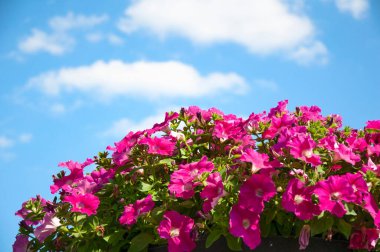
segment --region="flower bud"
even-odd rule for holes
[[[310,236],[310,226],[308,225],[304,225],[301,230],[299,237],[299,245],[300,245],[299,249],[301,250],[305,250],[309,244]]]

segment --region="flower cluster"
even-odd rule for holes
[[[310,237],[317,236],[327,239],[347,239],[349,248],[354,249],[377,250],[380,231],[379,201],[380,197],[380,120],[368,121],[364,129],[342,128],[342,118],[338,115],[323,116],[319,107],[298,106],[294,112],[288,111],[286,99],[268,112],[252,113],[246,120],[231,114],[226,114],[214,108],[203,110],[195,106],[167,113],[163,122],[155,124],[152,128],[130,133],[105,151],[83,163],[69,161],[58,164],[66,169],[53,177],[53,183],[50,188],[52,194],[57,194],[53,201],[48,201],[39,196],[26,201],[16,213],[22,219],[13,249],[17,251],[37,250],[50,251],[82,250],[87,251],[144,251],[149,246],[167,245],[170,252],[181,251],[192,251],[197,245],[197,240],[206,239],[206,246],[210,247],[218,239],[224,237],[229,247],[235,250],[243,245],[253,249],[260,245],[262,237],[281,236],[299,238],[300,250],[308,247]],[[85,175],[84,168],[92,165],[93,170]]]

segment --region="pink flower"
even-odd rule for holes
[[[67,202],[71,204],[73,206],[72,211],[74,212],[78,212],[86,214],[89,216],[95,214],[98,207],[100,203],[99,198],[92,194],[83,194],[85,195],[79,194],[74,194],[72,195],[67,196],[66,195],[62,202]]]
[[[263,138],[268,139],[274,138],[274,137],[278,135],[283,128],[286,128],[291,126],[295,123],[295,119],[294,116],[286,114],[285,114],[280,117],[272,117],[271,119],[271,123],[269,127],[263,134]]]
[[[171,175],[170,183],[168,187],[169,191],[177,197],[183,198],[184,199],[188,199],[192,197],[195,193],[194,188],[200,183],[194,183],[193,181],[194,177],[192,176],[190,171],[186,169],[181,169],[174,171]]]
[[[355,200],[352,201],[360,206],[363,202],[364,195],[368,194],[368,187],[366,182],[361,174],[359,173],[354,174],[350,173],[345,173],[347,174],[343,175],[347,180],[349,184],[352,188],[355,196],[356,196]]]
[[[287,146],[290,147],[290,154],[294,156],[292,157],[298,158],[314,166],[317,166],[321,164],[321,161],[319,156],[313,153],[313,150],[316,146],[316,144],[312,138],[308,135],[302,134],[298,134],[296,137],[292,138],[290,142],[288,142]]]
[[[233,236],[237,237],[241,237],[246,245],[252,250],[256,248],[261,242],[259,221],[260,219],[259,214],[255,212],[245,208],[239,204],[233,206],[230,214],[229,227],[229,231]]]
[[[155,204],[153,200],[151,195],[149,195],[143,199],[139,200],[137,200],[134,204],[130,204],[126,206],[125,205],[124,211],[122,215],[119,219],[119,222],[124,225],[132,225],[136,223],[138,217],[145,213],[149,212],[150,211],[154,208]]]
[[[241,161],[250,162],[252,165],[251,169],[252,173],[256,173],[262,169],[271,169],[282,166],[281,165],[281,163],[276,160],[272,161],[269,161],[269,157],[267,154],[263,153],[259,153],[255,151],[252,149],[248,149],[244,152],[243,152],[240,158]]]
[[[146,132],[144,131],[139,131],[135,133],[131,132],[130,132],[120,141],[115,143],[115,148],[108,148],[109,149],[113,149],[114,151],[113,155],[112,156],[114,163],[120,166],[126,163],[129,159],[129,155],[132,149],[137,143],[140,138]]]
[[[362,171],[364,172],[368,172],[366,171],[370,170],[376,174],[378,176],[380,176],[380,164],[376,165],[372,160],[373,159],[369,158],[367,164],[362,166]]]
[[[39,226],[34,230],[34,234],[37,239],[42,243],[48,236],[52,234],[56,231],[57,227],[61,226],[60,220],[57,217],[56,218],[54,213],[46,213],[42,222],[40,226]]]
[[[193,250],[196,246],[195,242],[191,239],[191,232],[194,226],[194,220],[187,216],[182,215],[175,211],[167,211],[164,215],[162,220],[157,230],[160,237],[168,240],[168,252],[188,252]]]
[[[207,156],[202,156],[202,157],[199,162],[194,162],[187,164],[183,164],[179,165],[179,170],[183,169],[189,171],[190,176],[194,178],[199,178],[203,173],[207,172],[211,172],[214,168],[214,164],[211,162],[206,159],[208,159]]]
[[[323,119],[323,116],[319,113],[321,113],[321,109],[317,106],[313,106],[309,107],[305,106],[300,106],[299,108],[302,114],[301,115],[301,119],[303,122],[314,121],[318,121]]]
[[[239,199],[239,203],[245,207],[255,212],[259,213],[263,210],[264,206],[264,201],[269,201],[276,193],[276,188],[274,183],[270,177],[266,175],[258,174],[253,174],[249,179],[244,182],[240,188]]]
[[[364,227],[360,230],[358,230],[352,233],[350,237],[350,241],[349,248],[352,249],[365,249],[369,251],[375,249],[377,242],[379,238],[379,232],[377,229],[371,228],[366,228]]]
[[[346,212],[345,208],[342,201],[351,202],[355,201],[356,196],[352,187],[348,182],[347,178],[343,176],[334,175],[336,176],[330,176],[327,180],[319,181],[316,185],[314,192],[319,198],[319,205],[322,210],[326,210],[330,212],[340,218],[343,217]]]
[[[213,173],[211,173],[208,177],[206,181],[207,184],[200,194],[201,198],[205,200],[202,207],[204,212],[207,213],[211,211],[217,204],[219,200],[219,199],[223,197],[225,193],[224,188],[222,181],[221,175],[217,172]]]
[[[366,127],[364,128],[369,129],[376,130],[380,130],[380,120],[371,120],[373,121],[367,121],[366,123]]]
[[[167,138],[157,138],[159,137],[150,138],[146,137],[139,141],[139,144],[143,144],[148,145],[148,153],[151,154],[155,154],[159,155],[168,156],[172,155],[176,146],[176,142],[173,142],[171,139]]]
[[[26,208],[27,205],[30,201],[34,203],[38,202],[42,209],[43,208],[48,204],[46,203],[50,202],[44,199],[39,195],[38,194],[36,198],[32,198],[28,200],[23,203],[21,209],[18,210],[15,214],[15,215],[21,217],[23,220],[24,218],[25,223],[30,226],[31,225],[36,225],[42,221],[39,220],[33,220],[28,217],[28,216],[32,211]]]
[[[343,144],[339,144],[338,146],[339,147],[334,149],[334,160],[335,162],[341,160],[343,160],[350,164],[354,165],[361,160],[359,155],[355,154],[351,149]]]
[[[27,246],[28,248],[29,239],[28,241],[28,236],[23,234],[18,234],[16,237],[16,241],[14,243],[12,247],[13,247],[13,252],[24,252],[28,251]]]
[[[53,177],[54,184],[50,186],[51,193],[53,194],[57,192],[61,188],[66,191],[71,189],[70,187],[74,182],[83,178],[83,169],[87,166],[93,163],[93,160],[89,159],[88,159],[82,164],[81,164],[77,162],[70,161],[58,163],[60,167],[66,167],[70,170],[71,174],[67,176],[63,176],[60,178],[58,178],[54,176]]]
[[[281,115],[286,114],[290,111],[287,110],[288,100],[282,100],[284,101],[279,101],[277,106],[273,108],[271,108],[269,113],[268,116],[269,117],[273,117],[278,116],[276,117],[281,117]]]
[[[299,245],[300,245],[299,249],[301,250],[305,250],[309,244],[310,237],[310,233],[311,229],[309,225],[304,225],[301,230],[299,237]]]
[[[167,132],[169,131],[169,127],[168,127],[170,122],[178,118],[179,116],[179,114],[175,112],[170,114],[167,111],[165,114],[165,118],[163,122],[154,124],[153,128],[146,131],[150,135],[156,133],[154,132],[162,131]]]
[[[306,187],[304,183],[299,180],[294,178],[290,180],[286,189],[282,197],[282,205],[284,209],[295,214],[299,219],[304,220],[308,220],[312,219],[315,215],[319,215],[321,212],[318,206],[312,202],[313,187]]]

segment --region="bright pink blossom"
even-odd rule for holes
[[[347,180],[349,184],[352,188],[355,196],[355,200],[351,201],[356,204],[360,205],[363,203],[364,195],[368,194],[368,187],[366,182],[361,174],[359,173],[354,174],[350,173],[347,173],[343,175]]]
[[[322,210],[326,210],[340,218],[343,217],[346,212],[346,210],[343,204],[343,201],[352,202],[356,200],[356,196],[354,193],[353,187],[349,184],[348,180],[343,176],[334,175],[329,177],[328,179],[323,181],[319,181],[316,185],[314,192],[319,198],[319,205]]]
[[[312,186],[306,187],[304,183],[299,180],[295,178],[290,180],[286,189],[282,197],[282,205],[285,210],[294,213],[299,219],[304,220],[310,220],[315,216],[320,214],[321,210],[319,209],[318,205],[314,204],[312,200],[313,188]]]
[[[59,218],[56,217],[54,213],[46,213],[42,222],[40,226],[39,226],[34,230],[34,234],[37,239],[42,243],[48,236],[52,234],[56,231],[57,227],[61,226],[61,224]]]
[[[324,119],[322,115],[321,114],[321,109],[317,106],[310,106],[312,107],[305,106],[301,106],[299,107],[301,114],[301,121],[305,122],[305,123],[309,121],[317,121],[322,120]]]
[[[155,204],[153,200],[151,195],[149,195],[143,199],[139,200],[137,200],[134,204],[130,204],[124,207],[124,211],[122,215],[119,219],[119,222],[124,225],[132,225],[136,223],[138,217],[145,213],[149,212],[150,211],[154,208]]]
[[[72,195],[67,196],[66,195],[62,202],[67,202],[71,204],[73,206],[72,211],[74,212],[78,212],[86,214],[89,216],[95,214],[98,207],[100,203],[98,197],[92,194],[74,194]]]
[[[188,199],[192,197],[195,193],[194,188],[200,183],[194,183],[193,180],[194,178],[189,170],[185,169],[180,169],[175,171],[171,174],[170,183],[168,187],[169,191],[177,197],[185,199]]]
[[[380,120],[373,120],[371,121],[372,120],[366,122],[366,127],[364,128],[374,130],[379,130],[380,132]]]
[[[272,117],[271,119],[271,123],[269,127],[263,134],[263,138],[268,139],[274,138],[274,137],[278,135],[283,128],[291,127],[295,122],[295,119],[293,115],[285,114],[280,117]]]
[[[210,172],[214,169],[214,165],[213,162],[208,161],[208,160],[207,156],[202,156],[202,157],[199,161],[186,164],[183,164],[179,165],[179,170],[184,169],[184,170],[188,170],[191,177],[195,178],[199,178],[202,174],[206,172]]]
[[[106,149],[114,150],[114,152],[112,156],[114,163],[120,166],[128,162],[130,153],[133,147],[137,144],[138,140],[142,137],[145,132],[146,131],[139,131],[135,132],[130,132],[120,141],[115,143],[115,148],[109,147]]]
[[[367,164],[362,166],[362,170],[363,172],[367,172],[369,170],[373,172],[378,176],[380,176],[380,164],[376,165],[372,160],[373,159],[369,158]]]
[[[206,181],[207,184],[200,194],[201,198],[205,200],[202,207],[204,212],[207,213],[211,211],[217,204],[219,200],[219,199],[223,197],[225,193],[221,175],[217,172],[213,173],[211,173],[208,177]]]
[[[46,207],[47,203],[51,203],[48,201],[47,201],[44,199],[39,195],[38,194],[36,198],[32,197],[32,198],[24,202],[23,203],[21,209],[18,210],[15,214],[15,215],[20,217],[24,220],[27,225],[36,225],[42,221],[38,220],[34,220],[30,219],[29,215],[32,211],[26,208],[26,206],[31,200],[35,205],[37,201],[42,208]]]
[[[316,144],[312,138],[308,135],[302,134],[298,134],[296,137],[292,138],[292,140],[287,144],[290,149],[290,153],[293,157],[298,158],[312,165],[313,166],[317,166],[321,164],[321,161],[319,156],[313,153],[313,150],[316,146]]]
[[[369,251],[375,249],[377,242],[379,238],[379,232],[377,229],[373,228],[366,228],[364,227],[360,230],[358,230],[352,233],[350,240],[349,248],[352,249],[358,250],[360,249],[364,249]]]
[[[28,251],[27,247],[28,247],[29,240],[27,239],[30,238],[26,235],[22,234],[18,234],[16,237],[16,239],[12,247],[13,247],[13,252],[24,252]]]
[[[175,211],[167,211],[164,215],[162,220],[157,230],[160,237],[168,240],[168,252],[189,252],[193,250],[196,246],[195,242],[191,239],[191,232],[194,226],[194,220],[187,216],[182,215]]]
[[[263,153],[259,153],[255,151],[252,149],[246,149],[242,154],[240,158],[241,161],[250,162],[252,165],[251,169],[252,173],[256,173],[262,169],[272,169],[277,167],[281,167],[281,163],[277,160],[269,161],[269,157],[267,154]]]
[[[269,113],[268,116],[269,117],[280,117],[284,114],[286,114],[290,111],[287,110],[288,100],[282,100],[284,101],[279,101],[277,106],[273,108],[271,108]]]
[[[271,178],[267,175],[257,174],[253,174],[249,179],[244,182],[240,188],[239,199],[239,203],[245,207],[259,213],[263,210],[264,206],[264,201],[269,201],[276,193],[276,187],[274,183]]]
[[[237,237],[241,237],[246,245],[252,250],[256,248],[261,242],[260,229],[259,223],[260,217],[258,213],[245,208],[239,204],[233,206],[230,214],[229,227],[229,231],[233,236]]]
[[[150,138],[146,137],[139,141],[139,144],[144,144],[148,146],[148,153],[151,154],[156,154],[164,156],[168,156],[172,155],[174,151],[176,146],[176,142],[174,142],[169,138],[158,137]]]
[[[354,165],[361,160],[359,155],[355,154],[351,149],[343,144],[338,144],[338,148],[335,148],[334,151],[334,160],[335,162],[341,160],[343,160],[350,164]]]

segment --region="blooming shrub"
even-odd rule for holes
[[[255,249],[261,242],[261,238],[270,236],[299,237],[301,250],[308,246],[310,236],[319,236],[327,239],[344,238],[349,240],[349,248],[371,250],[378,249],[380,219],[378,204],[380,197],[380,120],[368,121],[364,129],[342,128],[341,116],[336,115],[322,116],[320,108],[302,106],[291,112],[287,110],[287,101],[282,101],[268,113],[251,114],[247,120],[231,114],[227,115],[216,109],[203,110],[194,106],[177,112],[166,113],[165,121],[143,131],[132,132],[97,156],[82,163],[68,161],[59,165],[68,169],[53,177],[52,194],[59,193],[51,202],[38,196],[24,203],[16,214],[23,219],[20,223],[19,233],[13,246],[14,251],[38,250],[45,251],[143,251],[150,245],[168,244],[169,251],[192,251],[198,239],[206,239],[207,248],[223,236],[231,249],[240,249],[243,243],[251,249]],[[92,164],[97,167],[91,172],[84,175],[84,168]]]

